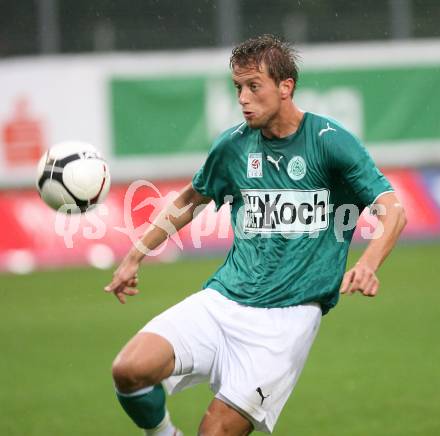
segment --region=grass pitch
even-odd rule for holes
[[[110,372],[111,361],[123,344],[153,316],[199,288],[202,282],[220,263],[219,259],[182,261],[174,264],[146,265],[140,273],[142,294],[133,298],[123,307],[113,297],[102,292],[102,287],[110,280],[111,272],[86,269],[40,272],[27,276],[0,275],[0,436],[92,436],[140,435],[116,402]],[[274,435],[329,436],[408,436],[412,435],[431,436],[440,434],[440,377],[439,314],[440,300],[439,271],[440,245],[402,245],[388,259],[379,274],[382,283],[379,297],[371,299],[358,295],[342,298],[338,306],[323,319],[321,329],[299,382],[275,429]],[[168,405],[174,421],[189,436],[196,434],[198,423],[211,398],[208,387],[200,386],[169,398]],[[348,264],[353,264],[360,252],[355,250]]]

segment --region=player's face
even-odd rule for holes
[[[276,117],[280,110],[281,102],[280,88],[268,74],[267,67],[263,64],[261,68],[253,67],[242,67],[234,66],[232,73],[232,78],[237,91],[238,101],[242,107],[242,111],[248,125],[252,128],[266,128],[270,126],[272,120]]]

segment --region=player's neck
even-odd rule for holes
[[[289,102],[286,106],[281,108],[281,109],[277,115],[266,127],[261,129],[263,135],[268,138],[283,138],[295,133],[298,129],[304,116],[304,112],[297,107],[293,102]]]

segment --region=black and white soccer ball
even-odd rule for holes
[[[53,209],[69,213],[82,213],[93,208],[97,204],[103,202],[109,191],[110,185],[110,175],[108,165],[103,159],[97,149],[89,143],[76,141],[67,141],[52,146],[41,158],[38,164],[36,185],[40,195],[44,202]]]

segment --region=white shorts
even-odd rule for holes
[[[223,296],[215,290],[205,289],[187,298],[150,321],[141,331],[155,333],[167,339],[173,345],[176,361],[174,375],[162,382],[169,394],[208,380],[215,397],[232,406],[249,419],[256,430],[271,433],[282,410],[296,383],[318,330],[322,314],[319,304],[315,303],[284,308],[257,308],[241,305]]]

